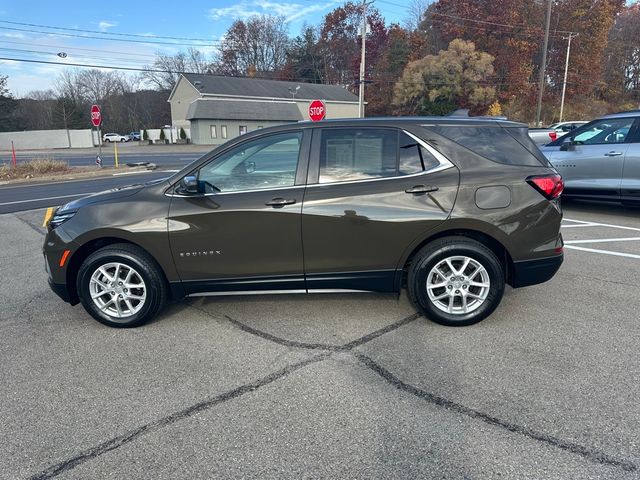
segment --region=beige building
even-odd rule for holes
[[[353,118],[358,116],[358,97],[340,86],[235,77],[228,77],[200,74],[182,74],[168,99],[171,107],[172,125],[178,129],[182,127],[189,132],[193,144],[220,144],[241,134],[258,129],[290,122],[309,120],[308,111],[309,104],[314,100],[322,100],[326,107],[326,118]]]

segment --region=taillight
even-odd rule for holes
[[[557,138],[557,132],[553,131],[551,132],[549,132],[549,136],[551,140],[551,141],[555,141]]]
[[[529,184],[537,190],[546,198],[550,200],[554,199],[560,196],[563,190],[564,186],[562,178],[559,174],[548,174],[550,175],[529,176],[526,180]]]

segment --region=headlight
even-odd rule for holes
[[[48,224],[50,229],[54,229],[68,220],[73,217],[76,213],[76,211],[72,211],[70,212],[59,212],[61,213],[56,212]]]

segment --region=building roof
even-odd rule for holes
[[[231,101],[225,100],[203,99],[196,99],[189,107],[186,117],[187,120],[206,119],[247,120],[268,121],[266,120],[281,121],[298,121],[303,119],[299,109],[294,102]]]
[[[181,75],[203,94],[235,96],[291,99],[294,95],[288,90],[294,91],[299,86],[294,98],[310,100],[318,99],[330,101],[357,102],[358,97],[341,86],[272,80],[241,77],[232,77],[187,73]]]

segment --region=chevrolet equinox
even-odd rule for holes
[[[525,124],[481,118],[471,119],[422,117],[304,122],[262,129],[229,141],[167,179],[110,190],[70,202],[54,211],[43,248],[50,286],[62,299],[74,305],[80,303],[96,320],[113,327],[139,326],[154,317],[168,300],[191,296],[249,293],[374,291],[397,292],[405,286],[412,302],[425,317],[444,325],[458,326],[474,324],[490,315],[500,303],[506,283],[515,288],[545,282],[555,274],[563,260],[560,197],[563,187],[562,179],[530,139]]]

